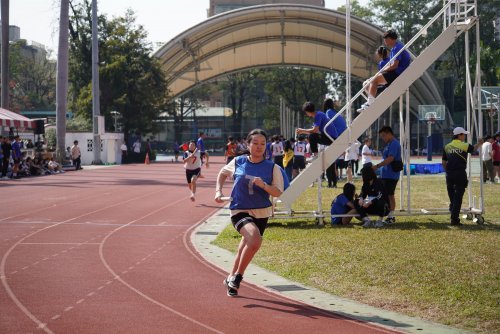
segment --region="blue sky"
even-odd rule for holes
[[[170,0],[166,1],[150,0],[98,0],[98,11],[113,16],[121,16],[127,8],[131,8],[136,12],[137,22],[146,28],[150,42],[167,42],[185,30],[207,18],[207,10],[209,6],[209,0],[186,0],[182,1]],[[59,0],[10,0],[10,24],[19,26],[21,30],[21,38],[38,42],[44,44],[50,49],[57,51],[59,6]],[[325,0],[327,8],[335,9],[346,4],[345,0]],[[363,5],[369,0],[360,0]],[[52,56],[55,57],[55,51]]]

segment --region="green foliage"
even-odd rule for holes
[[[84,117],[84,115],[77,115],[72,119],[67,121],[66,125],[66,129],[69,131],[80,131],[91,132],[92,130],[92,122],[91,118]]]
[[[15,111],[28,110],[48,110],[55,109],[55,85],[56,67],[54,62],[48,59],[48,55],[46,51],[27,44],[25,40],[21,40],[10,43],[9,50],[10,92],[11,96],[10,101],[10,109]]]
[[[46,130],[45,137],[47,141],[47,150],[49,151],[53,151],[56,149],[57,141],[56,130],[53,128],[51,128]]]
[[[166,107],[168,102],[167,86],[164,74],[157,59],[150,56],[151,46],[146,40],[147,34],[142,26],[136,24],[133,11],[129,10],[121,17],[117,17],[109,20],[104,16],[99,17],[100,40],[99,45],[100,77],[100,97],[101,115],[105,116],[107,129],[114,125],[112,111],[118,111],[121,115],[121,125],[126,137],[132,133],[155,133],[157,129],[157,123],[153,122]],[[91,32],[90,21],[91,14],[89,1],[85,0],[82,4],[73,8],[73,14],[71,18],[71,68],[75,70],[70,81],[72,85],[71,89],[73,98],[72,105],[75,111],[80,117],[87,119],[91,118],[92,103],[91,84]]]

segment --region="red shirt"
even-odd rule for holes
[[[495,141],[492,145],[493,155],[493,161],[500,161],[500,145],[499,143]]]

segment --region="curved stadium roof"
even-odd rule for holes
[[[228,12],[212,17],[180,34],[157,51],[154,56],[158,57],[167,76],[170,90],[173,96],[178,96],[189,90],[197,84],[212,80],[224,75],[253,68],[279,66],[302,66],[322,69],[334,72],[345,72],[345,13],[314,6],[281,4],[254,6]],[[351,70],[353,79],[366,79],[378,71],[373,55],[377,47],[382,44],[383,30],[358,18],[351,17]],[[412,110],[416,104],[441,104],[442,99],[434,81],[427,73],[413,85],[411,92],[416,101],[412,102]]]

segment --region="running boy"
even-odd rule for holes
[[[222,188],[226,179],[232,176],[234,180],[231,196],[232,200],[230,206],[232,223],[235,228],[242,236],[232,270],[224,282],[227,287],[227,296],[237,296],[238,292],[245,270],[261,246],[262,242],[262,237],[267,226],[267,222],[272,213],[272,203],[269,196],[279,197],[286,187],[282,169],[276,164],[264,158],[267,136],[263,130],[255,129],[249,133],[247,139],[249,155],[243,155],[234,159],[220,170],[217,180],[215,199],[218,203],[222,203]]]
[[[188,146],[188,150],[184,152],[184,156],[183,159],[184,167],[186,171],[186,177],[189,188],[191,192],[190,197],[191,201],[195,201],[196,186],[196,182],[200,174],[201,168],[201,156],[200,152],[196,147],[196,143],[193,141],[191,141]]]

